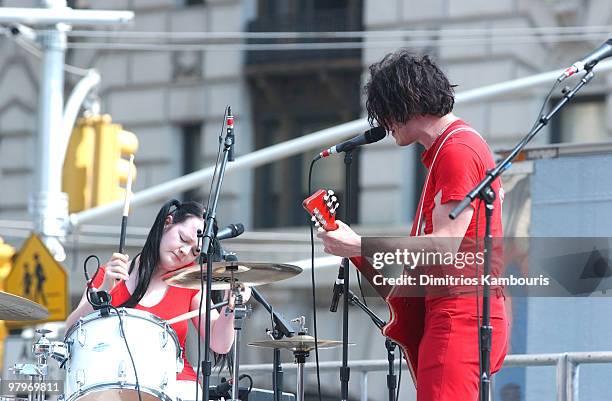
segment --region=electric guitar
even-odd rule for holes
[[[423,298],[409,297],[400,295],[397,287],[390,290],[381,287],[374,284],[373,277],[380,274],[365,257],[357,256],[349,259],[384,300],[388,306],[390,314],[389,322],[382,328],[382,334],[398,344],[402,349],[406,358],[413,380],[416,386],[416,370],[418,358],[418,348],[424,327],[424,303]],[[335,216],[339,204],[333,191],[320,189],[303,201],[303,206],[311,216],[311,220],[317,228],[321,228],[327,231],[335,231],[338,227]]]

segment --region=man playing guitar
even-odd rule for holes
[[[370,67],[370,80],[366,86],[368,118],[371,124],[375,122],[390,132],[398,146],[407,146],[417,142],[426,147],[421,159],[428,172],[410,235],[418,238],[418,250],[440,249],[440,243],[449,244],[443,239],[456,238],[448,252],[457,252],[465,240],[480,238],[481,246],[485,230],[485,207],[479,207],[477,200],[453,221],[448,216],[451,211],[494,165],[490,149],[482,137],[471,127],[452,113],[454,102],[454,91],[447,78],[428,56],[419,57],[402,50],[387,56]],[[476,401],[478,397],[479,379],[478,318],[481,314],[482,293],[477,297],[476,286],[469,290],[458,287],[441,294],[426,288],[424,297],[404,297],[400,315],[396,314],[393,319],[401,330],[402,344],[417,387],[417,401]],[[493,328],[491,356],[491,369],[493,373],[500,369],[506,354],[508,326],[502,289],[494,286],[491,292],[491,324]],[[324,252],[357,260],[361,253],[361,237],[345,224],[338,220],[338,230],[318,233],[324,244]],[[496,196],[491,232],[494,238],[503,238],[501,213],[501,187],[498,179],[493,185]],[[474,271],[464,270],[463,274],[474,276]]]

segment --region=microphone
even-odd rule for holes
[[[220,241],[226,239],[234,238],[244,233],[244,225],[240,223],[235,224],[231,224],[224,228],[218,230],[216,238]]]
[[[232,162],[235,160],[234,153],[235,142],[234,129],[234,118],[232,114],[231,108],[232,107],[228,106],[227,111],[227,117],[226,121],[227,129],[226,134],[227,132],[226,138],[230,141],[231,145],[229,149],[228,157],[228,161]]]
[[[333,294],[330,308],[330,312],[336,313],[338,305],[343,288],[344,282],[344,263],[341,263],[339,269],[337,278],[334,284],[333,290]]]
[[[608,40],[588,55],[581,60],[577,61],[569,67],[556,79],[560,82],[568,77],[573,75],[581,71],[589,71],[600,61],[611,56],[612,56],[612,39],[608,39]]]
[[[112,296],[106,291],[102,290],[98,290],[94,291],[93,282],[96,277],[96,275],[100,273],[100,269],[98,268],[92,279],[91,280],[88,273],[86,267],[88,262],[91,258],[95,258],[99,262],[98,258],[94,255],[90,255],[85,259],[84,266],[84,273],[86,281],[87,300],[90,304],[94,310],[100,310],[102,316],[106,317],[109,313],[110,305],[112,300]]]
[[[226,380],[224,377],[219,385],[213,386],[210,387],[210,392],[209,396],[213,399],[227,398],[231,397],[229,393],[232,386],[231,382]]]
[[[321,152],[314,158],[315,161],[329,156],[332,154],[344,152],[354,149],[355,147],[380,141],[386,136],[386,130],[382,127],[375,127],[366,131],[365,133],[343,142]]]

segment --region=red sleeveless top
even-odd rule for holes
[[[151,313],[164,320],[168,320],[182,314],[190,311],[191,302],[194,296],[196,296],[199,290],[182,288],[172,286],[168,286],[166,292],[160,302],[150,308],[139,304],[134,308]],[[177,335],[182,352],[184,365],[183,369],[177,376],[177,380],[181,380],[196,381],[197,377],[193,368],[186,359],[185,345],[188,329],[189,319],[171,325]],[[128,300],[131,295],[123,279],[109,292],[112,297],[111,304],[116,307]],[[92,285],[96,288],[102,285],[106,267],[102,266],[99,273],[95,276]]]

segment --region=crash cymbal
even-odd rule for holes
[[[249,286],[254,286],[266,284],[287,279],[295,276],[302,272],[302,269],[296,266],[288,264],[253,262],[232,261],[232,262],[213,262],[212,287],[213,290],[222,290],[229,289],[232,278],[237,282]],[[206,281],[206,265],[204,265],[204,274],[202,278],[199,265],[193,265],[172,272],[166,273],[162,278],[167,284],[178,287],[196,289],[200,289],[202,280]]]
[[[306,335],[296,335],[296,336],[280,340],[268,340],[252,342],[247,345],[252,346],[270,348],[286,349],[292,351],[308,352],[315,349],[315,340],[312,336]],[[318,348],[334,348],[342,345],[342,341],[318,339]]]
[[[28,299],[2,291],[0,291],[0,320],[20,321],[39,320],[46,319],[49,315],[48,309]]]

